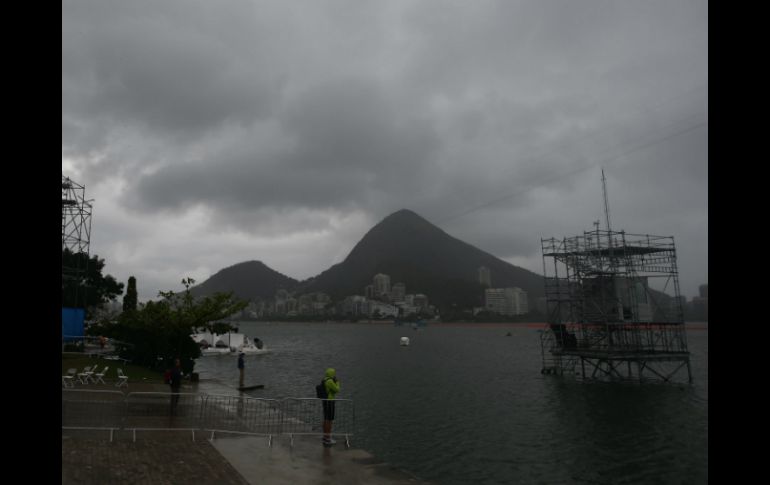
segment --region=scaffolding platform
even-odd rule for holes
[[[680,296],[674,237],[628,234],[623,231],[600,230],[597,223],[597,229],[574,237],[541,239],[544,269],[545,292],[548,326],[541,334],[542,374],[573,374],[583,378],[632,379],[659,379],[668,382],[678,377],[682,369],[687,369],[687,380],[692,383],[692,377],[683,316],[683,302]],[[652,280],[662,289],[658,290],[649,287]]]

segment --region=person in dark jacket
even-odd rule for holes
[[[171,389],[171,413],[173,416],[176,412],[176,408],[179,400],[179,394],[181,386],[182,374],[181,366],[181,362],[179,358],[175,358],[175,364],[171,371],[169,382]]]
[[[239,370],[240,374],[239,387],[244,387],[244,353],[242,352],[239,354],[237,366]]]

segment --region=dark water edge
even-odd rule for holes
[[[708,478],[708,327],[700,324],[687,325],[694,384],[580,382],[568,377],[540,375],[540,345],[536,325],[517,324],[467,325],[432,325],[420,330],[384,324],[294,323],[275,324],[240,322],[240,330],[251,337],[260,337],[272,351],[269,355],[246,357],[247,381],[264,384],[266,389],[248,392],[253,397],[313,397],[313,387],[327,367],[336,367],[342,384],[342,397],[355,400],[356,426],[354,445],[422,478],[443,484],[566,483],[606,484],[641,483],[707,484]],[[200,358],[195,368],[203,378],[215,378],[236,385],[238,377],[234,356]],[[401,335],[412,339],[409,347],[398,346]]]

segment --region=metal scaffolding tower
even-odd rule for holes
[[[82,254],[86,257],[68,258],[62,258],[62,285],[63,289],[66,280],[80,280],[87,270],[90,242],[92,202],[85,199],[85,188],[62,174],[62,252],[68,251],[74,254]]]
[[[577,236],[560,239],[541,239],[543,257],[548,326],[541,335],[542,372],[548,374],[572,373],[587,378],[632,379],[652,378],[670,382],[686,366],[688,381],[692,380],[678,279],[674,237],[628,234],[623,231],[600,230],[597,221],[595,230]],[[656,291],[648,285],[656,277],[664,291]]]
[[[62,174],[62,250],[68,249],[74,253],[82,252],[88,254],[89,251],[92,207],[91,202],[85,199],[85,188]]]

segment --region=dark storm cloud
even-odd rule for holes
[[[282,136],[292,141],[290,146],[266,158],[264,146],[246,144],[237,152],[212,153],[213,157],[165,167],[140,179],[136,188],[135,204],[148,210],[167,208],[178,209],[204,201],[227,210],[266,207],[309,207],[324,208],[345,207],[357,202],[366,206],[369,192],[381,190],[393,195],[410,192],[429,182],[438,141],[429,123],[412,116],[408,107],[398,107],[398,100],[390,99],[376,83],[361,80],[343,79],[313,87],[290,103],[281,121]]]
[[[438,144],[429,122],[417,119],[410,107],[375,83],[354,79],[337,79],[314,87],[299,97],[287,110],[285,127],[299,142],[294,163],[298,165],[323,165],[331,170],[366,167],[375,171],[407,173],[410,168],[432,162],[430,155]]]
[[[63,24],[63,101],[67,110],[119,125],[132,124],[151,132],[162,131],[172,135],[194,135],[227,121],[246,122],[268,114],[278,83],[269,70],[251,62],[245,50],[236,43],[246,40],[231,32],[249,31],[249,44],[257,51],[263,42],[256,22],[250,23],[244,19],[256,18],[250,8],[240,17],[227,7],[241,8],[249,4],[235,1],[221,9],[188,9],[185,3],[150,2],[143,6],[93,5],[93,10],[79,11],[84,17],[66,18]]]
[[[138,253],[130,253],[114,238],[104,237],[105,255],[135,265],[150,257],[152,240],[168,240],[162,228],[205,218],[187,237],[208,245],[207,231],[218,231],[217,244],[230,248],[230,257],[287,261],[295,267],[277,268],[296,278],[313,276],[386,214],[409,207],[459,238],[512,261],[532,260],[540,237],[562,236],[585,229],[602,214],[599,168],[607,169],[613,216],[625,229],[675,235],[692,257],[690,275],[700,271],[707,254],[704,225],[707,221],[707,2],[698,0],[627,2],[596,0],[576,2],[526,1],[373,1],[333,0],[320,2],[151,0],[90,2],[67,0],[62,7],[62,164],[99,196],[110,198],[109,216],[135,226],[144,219],[153,221],[135,231]],[[168,260],[203,272],[239,262],[213,259],[211,248],[191,246]],[[287,243],[301,253],[302,241],[329,249],[313,256],[324,263],[289,258],[280,251]],[[173,268],[158,272],[159,260],[153,259],[152,281],[161,281]],[[272,247],[257,235],[285,236]],[[264,258],[247,252],[257,241]],[[133,230],[115,230],[125,239]]]

